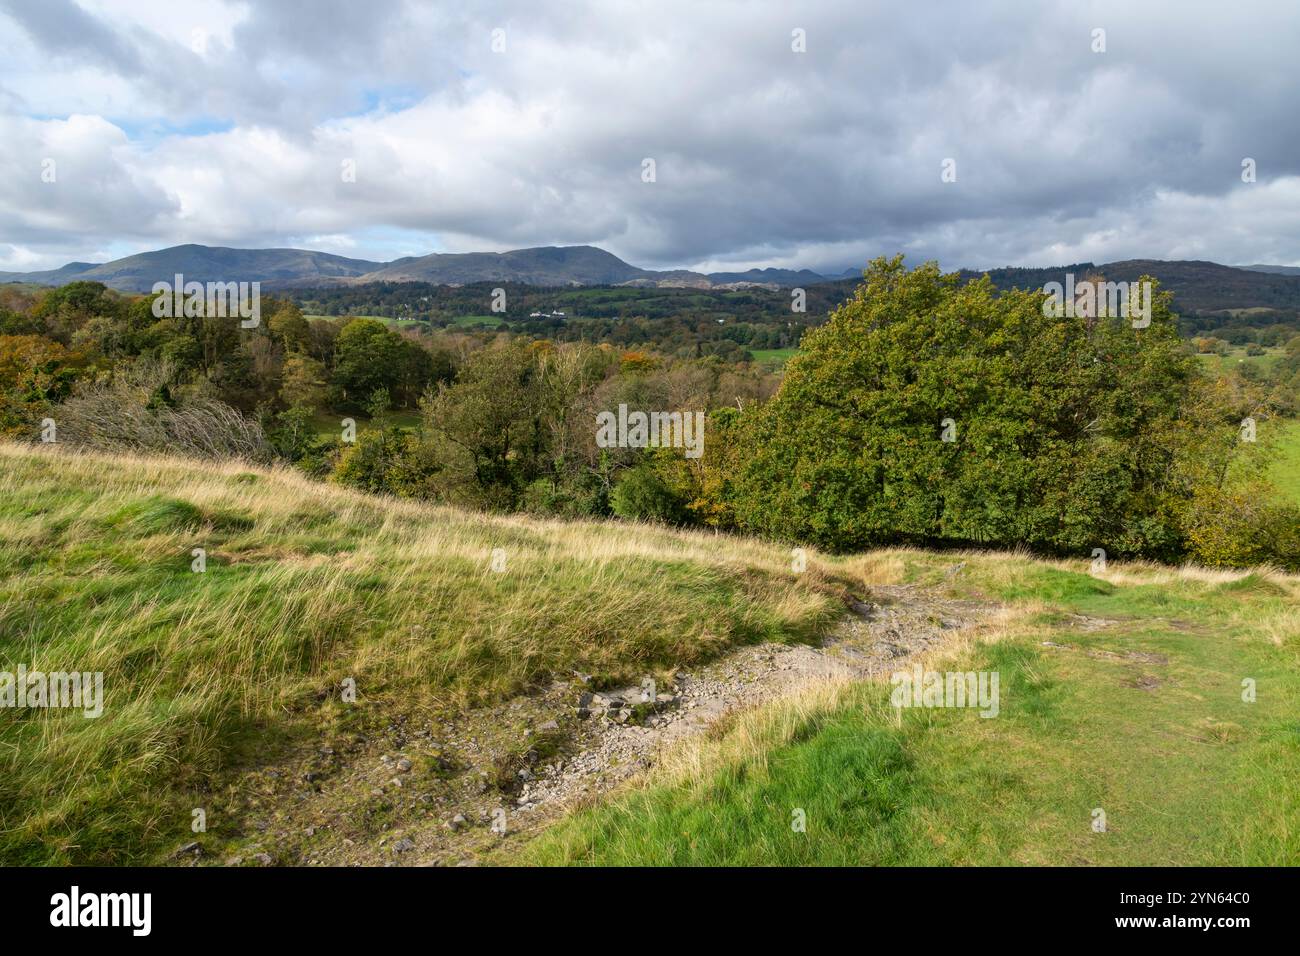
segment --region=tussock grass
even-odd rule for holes
[[[987,721],[968,711],[891,708],[887,682],[826,683],[732,719],[670,754],[655,774],[607,803],[576,815],[526,848],[528,863],[821,864],[1296,863],[1300,847],[1300,577],[1265,568],[1239,572],[1116,561],[1094,576],[1087,560],[1038,560],[1024,554],[921,552],[895,548],[832,560],[810,552],[807,573],[792,575],[789,549],[761,542],[650,526],[489,516],[358,494],[277,470],[0,445],[0,667],[104,672],[105,715],[34,709],[0,712],[0,863],[152,861],[188,835],[189,794],[219,782],[237,756],[300,730],[394,709],[460,707],[514,693],[574,669],[621,681],[673,665],[689,666],[739,642],[813,639],[842,614],[839,592],[909,582],[965,599],[1002,602],[1002,610],[925,662],[932,669],[999,671],[1002,714]],[[354,678],[361,703],[341,704],[338,686]],[[207,549],[208,571],[190,571],[194,547]],[[1109,832],[1093,832],[1091,812],[1106,810]],[[1242,702],[1242,679],[1256,681],[1258,701]],[[494,548],[505,550],[505,572],[490,570]],[[805,812],[806,833],[790,828],[795,809]]]
[[[836,593],[860,578],[810,552],[807,573],[791,574],[789,550],[760,542],[648,526],[490,516],[371,496],[309,481],[289,471],[0,445],[0,668],[104,672],[105,711],[98,720],[63,710],[10,710],[0,715],[0,860],[12,863],[142,860],[188,828],[189,810],[176,804],[176,788],[198,786],[222,769],[234,742],[254,728],[267,736],[283,723],[334,719],[341,681],[355,679],[361,707],[461,706],[502,697],[575,669],[620,681],[659,668],[696,663],[737,642],[812,639],[843,612]],[[207,549],[207,572],[191,571],[192,548]],[[505,572],[492,571],[492,551],[505,550]]]

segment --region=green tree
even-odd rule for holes
[[[333,382],[339,403],[357,408],[378,389],[395,390],[400,381],[405,353],[401,337],[377,319],[358,318],[351,321],[341,330],[335,343],[335,363]]]
[[[288,355],[285,359],[281,376],[280,399],[288,407],[306,407],[313,410],[321,407],[325,401],[327,390],[327,372],[322,364],[304,353],[296,352]]]
[[[1214,415],[1186,416],[1199,392],[1195,360],[1182,352],[1167,295],[1152,282],[1151,325],[1136,329],[1130,319],[1045,315],[1043,293],[1017,290],[998,294],[987,278],[964,284],[930,264],[908,272],[900,257],[873,261],[863,283],[826,325],[803,336],[803,354],[790,361],[780,392],[746,419],[744,444],[752,453],[739,467],[734,504],[741,527],[842,550],[889,542],[1015,545],[1076,552],[1102,546],[1108,553],[1176,557],[1186,545],[1182,520],[1206,452],[1233,454],[1206,440],[1207,432],[1226,433]]]
[[[510,510],[518,506],[524,487],[543,471],[547,447],[547,430],[541,416],[543,376],[536,349],[527,343],[517,340],[480,350],[471,356],[452,385],[444,383],[424,405],[424,420],[431,454],[438,460],[444,497]]]
[[[101,283],[89,281],[76,281],[45,292],[36,303],[31,313],[32,317],[42,321],[46,335],[64,345],[69,345],[74,334],[90,320],[96,317],[121,318],[125,310],[124,299]]]
[[[309,324],[296,304],[290,301],[284,303],[269,317],[268,324],[271,334],[284,349],[289,352],[305,349],[310,342],[310,331]]]

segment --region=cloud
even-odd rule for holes
[[[186,2],[16,4],[0,0],[0,41],[16,52],[1,79],[0,268],[20,268],[5,242],[53,267],[123,240],[145,248],[188,241],[253,246],[306,241],[361,257],[383,258],[405,235],[450,251],[577,243],[599,244],[640,265],[731,268],[753,264],[840,269],[892,251],[971,268],[1135,257],[1300,263],[1300,118],[1292,103],[1300,66],[1278,38],[1300,27],[1300,10],[1282,1],[1225,9],[1209,3],[939,4],[925,10],[859,3],[569,3],[414,4],[391,0],[315,4]],[[53,155],[60,162],[57,186],[40,182],[40,162]],[[1258,163],[1258,182],[1242,183],[1241,161]],[[791,50],[794,29],[805,31],[807,53]],[[641,179],[645,158],[655,160],[655,182]],[[955,160],[956,181],[941,179],[944,160]],[[1093,52],[1097,28],[1105,30],[1106,52]]]

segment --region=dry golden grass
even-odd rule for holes
[[[812,552],[806,573],[793,574],[789,549],[762,542],[641,525],[494,516],[372,496],[310,481],[289,470],[0,445],[0,653],[6,663],[105,674],[105,716],[92,721],[62,711],[27,711],[3,733],[0,804],[3,855],[31,860],[123,858],[139,850],[123,833],[153,829],[173,769],[217,768],[229,738],[255,721],[310,714],[321,696],[334,703],[343,680],[355,679],[362,706],[462,706],[507,695],[576,669],[615,681],[700,661],[739,642],[811,639],[842,613],[838,592],[861,581]],[[191,571],[193,548],[207,549],[207,571]],[[505,571],[492,570],[496,548],[505,556]]]
[[[1297,648],[1299,577],[1265,569],[1239,573],[1114,561],[1099,580],[1088,577],[1088,561],[1040,561],[1021,555],[930,553],[895,548],[837,559],[807,551],[807,571],[793,574],[790,548],[760,541],[644,525],[495,516],[372,496],[311,481],[287,470],[0,445],[0,665],[105,673],[105,714],[97,720],[55,710],[14,713],[0,728],[0,862],[116,862],[145,859],[188,824],[188,810],[175,804],[175,787],[198,785],[222,772],[233,741],[349,713],[337,698],[341,681],[355,679],[362,708],[459,707],[508,695],[576,669],[617,681],[698,662],[741,642],[814,639],[842,615],[841,592],[909,581],[943,584],[963,596],[1013,600],[1016,607],[950,647],[958,655],[998,642],[1062,600],[1093,600],[1100,588],[1122,588],[1146,614],[1151,590],[1173,595],[1165,617],[1208,601],[1236,638],[1274,648]],[[659,780],[698,781],[722,767],[765,761],[767,752],[838,709],[854,689],[829,683],[741,717],[721,740],[697,741],[670,757]],[[207,572],[189,570],[194,547],[208,550]],[[494,548],[505,552],[505,571],[492,571]]]

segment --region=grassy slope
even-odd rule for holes
[[[1113,568],[1103,581],[1087,575],[1085,565],[1051,564],[1016,557],[972,556],[951,587],[959,594],[1000,598],[1008,609],[982,638],[932,666],[939,670],[997,670],[1001,676],[1001,713],[989,720],[967,711],[890,708],[887,683],[822,688],[799,699],[749,714],[722,737],[680,754],[650,785],[569,820],[528,847],[526,862],[621,864],[1297,864],[1300,858],[1300,578],[1135,567]],[[903,556],[913,579],[935,581],[951,559],[911,552]],[[1074,614],[1108,618],[1117,623],[1087,631]],[[1257,681],[1257,702],[1242,701],[1242,679]],[[1096,807],[1107,814],[1107,832],[1091,828]],[[795,808],[806,813],[806,833],[790,827]]]
[[[1278,442],[1279,458],[1271,465],[1270,480],[1286,500],[1300,504],[1300,420],[1291,419],[1281,422],[1282,433]]]
[[[963,711],[891,711],[882,685],[826,688],[735,721],[730,732],[679,755],[652,786],[576,818],[528,848],[530,861],[661,863],[1231,863],[1300,861],[1300,580],[1116,565],[1103,581],[1087,576],[1083,564],[1041,562],[1014,556],[967,556],[965,570],[948,582],[940,573],[957,558],[909,551],[810,563],[810,574],[794,578],[785,549],[742,540],[632,526],[495,518],[367,497],[281,473],[171,461],[69,455],[0,445],[0,671],[26,665],[105,672],[106,712],[98,721],[55,710],[0,714],[0,862],[147,860],[188,833],[190,795],[217,781],[242,746],[268,747],[278,736],[396,707],[453,705],[507,694],[570,667],[616,679],[702,658],[737,641],[812,636],[839,612],[828,590],[896,566],[898,576],[1008,603],[996,626],[940,669],[997,669],[1002,676],[1002,715],[987,721]],[[357,678],[362,707],[342,706],[332,690],[346,676]],[[1114,619],[1109,627],[1081,631],[1073,613]],[[794,834],[787,825],[793,808],[806,810],[808,833]],[[194,546],[208,548],[208,572],[188,570]],[[1092,808],[1107,810],[1109,833],[1091,832]],[[1239,699],[1244,676],[1258,681],[1257,703]],[[488,569],[495,547],[506,549],[506,573]]]
[[[188,834],[190,794],[214,781],[236,747],[270,746],[279,732],[341,720],[367,706],[456,706],[521,690],[532,682],[576,668],[609,678],[634,678],[651,669],[698,661],[737,641],[809,638],[840,613],[821,561],[799,578],[789,573],[789,552],[775,546],[636,526],[498,518],[369,497],[295,476],[228,465],[71,454],[0,445],[0,667],[104,672],[105,714],[88,720],[77,711],[23,710],[0,714],[0,862],[118,862],[142,859]],[[349,676],[356,679],[361,708],[340,704],[335,689]],[[191,572],[191,548],[207,548],[207,572]],[[489,569],[493,548],[505,549],[505,573]]]

